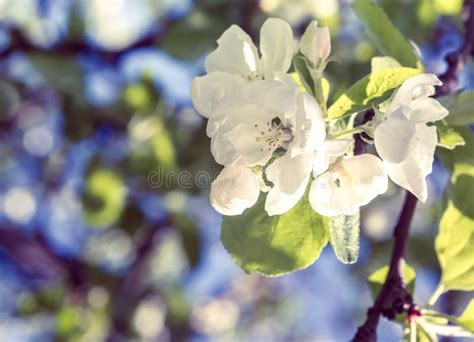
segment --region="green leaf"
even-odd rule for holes
[[[324,103],[327,103],[329,97],[330,91],[331,90],[329,81],[325,78],[321,76],[321,83],[323,99],[324,99]],[[298,91],[301,92],[307,92],[307,90],[300,76],[297,72],[292,72],[294,73],[290,73],[290,75],[297,84],[299,87]]]
[[[107,227],[115,223],[118,219],[124,208],[126,193],[126,189],[120,176],[110,170],[104,169],[97,169],[88,177],[84,197],[84,218],[88,224],[98,227]]]
[[[453,94],[441,97],[438,100],[443,106],[449,110],[449,114],[445,119],[449,125],[460,126],[468,125],[474,123],[474,91],[466,91],[462,92],[457,92]]]
[[[360,214],[358,213],[349,217],[344,215],[329,218],[329,224],[330,242],[337,258],[342,262],[347,264],[351,264],[357,262],[359,251],[360,227]]]
[[[303,56],[299,55],[298,55],[294,57],[293,61],[293,65],[296,72],[299,77],[299,84],[302,84],[303,86],[309,94],[314,94],[315,92],[315,87],[313,79],[310,71],[306,62],[306,60]]]
[[[376,298],[387,276],[389,268],[387,265],[383,267],[378,269],[371,274],[368,279],[370,285],[373,298]],[[407,264],[405,264],[403,271],[403,279],[405,283],[410,294],[413,294],[414,290],[416,273],[412,267]]]
[[[441,283],[446,290],[474,290],[474,166],[474,140],[468,128],[458,128],[466,143],[466,144],[455,149],[448,154],[449,160],[445,163],[454,169],[446,193],[446,201],[445,208],[440,221],[438,235],[435,242],[435,247],[442,270]]]
[[[474,333],[474,299],[472,299],[468,304],[467,306],[459,318],[458,321],[465,329],[472,333]]]
[[[391,94],[394,89],[398,87],[407,79],[421,73],[419,69],[407,68],[402,67],[400,68],[393,68],[385,69],[373,72],[358,81],[353,85],[336,100],[328,110],[328,118],[333,119],[338,118],[342,116],[358,112],[365,110],[386,100]]]
[[[462,146],[466,143],[461,135],[455,128],[448,125],[445,120],[440,120],[435,123],[437,128],[438,138],[438,146],[451,150],[458,146]]]
[[[381,57],[373,57],[371,60],[371,72],[379,71],[382,70],[390,68],[395,68],[402,67],[402,65],[395,59],[389,56],[385,56]]]
[[[356,0],[353,5],[353,9],[357,15],[363,22],[368,35],[378,50],[385,55],[391,56],[404,66],[416,68],[418,64],[420,64],[414,49],[410,43],[406,40],[401,32],[396,28],[383,10],[383,9],[367,0]]]
[[[266,195],[261,194],[257,203],[252,207],[244,211],[242,215],[224,217],[222,225],[221,240],[235,262],[247,273],[256,272],[269,276],[276,276],[281,275],[308,267],[317,259],[328,240],[326,222],[324,218],[316,213],[311,207],[307,199],[307,194],[299,201],[297,205],[285,214],[278,216],[268,216],[264,209]]]
[[[301,92],[307,92],[307,91],[300,76],[297,72],[293,72],[289,74],[298,85],[299,86],[298,91]]]

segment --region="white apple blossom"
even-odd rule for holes
[[[322,62],[326,61],[330,53],[331,49],[331,45],[329,29],[326,27],[322,27],[318,26],[318,22],[314,20],[308,26],[305,32],[301,38],[300,45],[300,52],[315,66],[319,65]]]
[[[425,202],[427,198],[427,188],[426,177],[431,173],[437,139],[436,127],[427,125],[427,123],[442,119],[448,115],[448,111],[436,100],[429,97],[434,94],[436,85],[441,85],[441,81],[433,74],[421,74],[412,77],[403,83],[396,93],[387,111],[382,117],[374,132],[374,141],[376,149],[382,159],[389,176],[394,182],[411,192],[421,201]]]
[[[324,141],[326,134],[322,112],[314,98],[305,93],[295,93],[289,86],[282,82],[261,80],[247,83],[241,86],[238,96],[227,96],[220,100],[210,115],[207,131],[211,139],[211,151],[217,162],[225,166],[224,170],[231,167],[233,171],[224,173],[228,184],[230,178],[237,178],[230,184],[242,184],[238,178],[245,174],[248,176],[253,170],[266,167],[266,177],[273,185],[267,197],[265,208],[269,215],[281,214],[292,208],[303,195],[310,177],[314,152],[318,146]],[[227,215],[237,214],[255,202],[244,196],[233,200],[228,195],[220,192],[229,192],[235,195],[236,191],[229,191],[229,185],[222,186],[222,180],[218,177],[211,187],[211,202],[218,211]],[[245,191],[245,194],[252,193],[249,187],[256,187],[256,183],[248,181],[239,191]],[[283,157],[275,157],[275,151],[279,155]],[[254,177],[259,177],[253,172]]]
[[[291,158],[307,153],[315,151],[317,147],[325,138],[325,125],[321,109],[313,97],[305,93],[295,93],[289,86],[282,82],[261,80],[247,83],[241,87],[237,96],[226,96],[217,104],[210,116],[207,128],[207,132],[211,140],[211,152],[218,163],[224,165],[235,165],[251,167],[257,165],[265,165],[272,157],[274,152],[278,149],[286,150]]]
[[[343,157],[353,142],[350,140],[328,140],[317,150],[313,167],[313,175],[315,178],[311,186],[309,194],[309,200],[313,209],[321,215],[330,217],[340,215],[352,215],[356,213],[360,207],[367,204],[378,195],[384,193],[387,189],[388,183],[388,179],[381,160],[375,156],[370,154],[364,154],[351,157]]]
[[[196,110],[209,119],[206,132],[211,139],[211,151],[216,161],[225,167],[211,186],[211,203],[217,211],[225,215],[238,215],[257,201],[263,182],[268,193],[265,204],[265,211],[270,215],[279,215],[291,209],[303,197],[313,172],[314,179],[310,192],[310,203],[315,210],[324,216],[351,215],[378,195],[386,191],[388,179],[381,160],[369,154],[352,157],[344,155],[352,144],[351,140],[326,140],[326,129],[321,108],[312,96],[295,90],[294,81],[289,82],[287,73],[295,52],[293,38],[289,25],[278,19],[268,19],[262,27],[260,45],[261,57],[248,35],[235,25],[230,27],[218,40],[218,48],[210,54],[206,60],[207,75],[194,79],[192,86],[192,98]],[[301,40],[300,51],[309,60],[311,68],[320,68],[327,59],[331,48],[328,29],[317,26],[316,20],[308,27]]]

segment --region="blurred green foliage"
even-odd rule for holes
[[[126,194],[127,191],[123,183],[122,178],[113,171],[105,169],[95,169],[88,177],[84,195],[84,215],[86,222],[93,226],[100,227],[108,227],[115,223],[121,214],[124,207]]]
[[[118,69],[121,51],[102,51],[99,45],[74,54],[56,53],[54,45],[49,48],[28,50],[24,55],[42,79],[37,90],[5,75],[0,75],[0,124],[10,128],[13,113],[22,105],[43,105],[41,91],[51,94],[61,113],[64,132],[56,152],[47,159],[43,172],[47,185],[54,189],[63,168],[68,169],[67,155],[77,144],[92,140],[103,127],[113,131],[109,140],[103,141],[88,163],[82,182],[81,214],[90,229],[84,251],[76,258],[55,257],[65,274],[49,280],[42,287],[22,288],[23,294],[17,298],[17,315],[32,318],[45,314],[53,316],[56,339],[70,341],[124,340],[145,339],[133,326],[133,318],[152,293],[163,302],[155,308],[165,316],[165,329],[172,340],[186,340],[193,330],[216,339],[232,338],[218,330],[201,330],[192,317],[200,307],[190,298],[182,281],[203,263],[205,237],[199,223],[213,230],[208,221],[201,223],[184,209],[190,203],[171,196],[182,191],[173,179],[169,188],[148,186],[147,175],[152,171],[177,172],[185,170],[195,174],[203,169],[213,176],[219,167],[213,162],[203,124],[199,121],[192,126],[183,121],[182,113],[163,97],[162,89],[153,82],[149,72],[144,72],[142,78],[123,85],[116,100],[102,106],[89,103],[87,97],[86,74],[82,65],[85,58]],[[284,1],[252,10],[256,2],[250,1],[200,0],[185,17],[164,20],[160,32],[153,40],[154,46],[180,61],[197,64],[202,57],[216,46],[216,40],[230,24],[243,25],[258,41],[258,29],[267,16],[295,16],[298,9],[285,6],[302,6],[303,15],[292,23],[296,32],[301,33],[301,27],[316,15],[320,23],[330,27],[334,54],[338,61],[329,64],[326,73],[329,104],[344,94],[350,85],[370,72],[369,60],[379,52],[364,36],[348,37],[347,29],[358,34],[361,24],[354,25],[348,3],[337,4],[335,11],[325,15],[304,6],[303,2]],[[305,218],[296,207],[285,219],[288,227],[303,225],[309,228],[296,237],[279,222],[260,216],[261,224],[245,226],[246,217],[226,220],[223,236],[225,244],[232,254],[247,254],[248,259],[236,258],[248,270],[255,269],[266,274],[277,274],[308,265],[316,259],[327,242],[328,234],[320,217]],[[202,322],[214,317],[231,317],[232,309],[237,310],[238,328],[229,323],[229,330],[254,331],[263,328],[256,323],[269,321],[268,326],[284,325],[293,340],[301,337],[293,329],[291,319],[295,309],[292,297],[273,287],[269,281],[238,274],[234,284],[208,296],[232,303],[213,316],[201,315]],[[390,18],[403,34],[418,43],[429,42],[440,15],[449,15],[454,23],[460,23],[461,1],[426,0],[402,2],[380,1]],[[416,260],[416,265],[434,269],[438,268],[432,243],[432,233],[430,229],[412,237],[409,258]],[[170,231],[178,242],[171,249],[158,274],[170,274],[166,268],[177,269],[180,262],[184,264],[175,277],[149,280],[150,268],[157,270],[150,257]],[[364,279],[364,273],[386,261],[389,241],[370,241],[370,260],[362,258],[359,269],[350,271],[358,280]],[[164,201],[164,213],[151,219],[144,214],[138,194],[158,195]],[[77,7],[72,13],[65,39],[85,41],[86,22]],[[461,211],[469,212],[469,206],[460,206],[458,197],[450,200],[440,228],[444,235],[450,224],[443,224]],[[471,104],[469,95],[462,95],[453,124],[464,124]],[[451,187],[463,187],[462,198],[470,199],[464,179],[469,169],[456,170]],[[457,254],[439,252],[443,261],[456,277],[458,273]],[[14,147],[21,138],[2,147],[2,171],[10,164],[5,158],[16,154]],[[275,230],[272,251],[260,249],[259,240],[269,237],[271,230]],[[275,268],[262,270],[259,263],[261,257],[275,258]],[[253,241],[234,239],[242,229],[248,229]],[[129,150],[122,154],[115,144],[120,139],[127,140]],[[302,240],[308,252],[304,258],[293,247]],[[186,189],[186,197],[206,193],[201,188]],[[400,43],[378,41],[390,52]],[[98,247],[99,260],[88,256],[89,250]],[[428,216],[434,221],[439,212],[434,204]],[[374,281],[379,284],[385,275],[380,269]],[[468,235],[470,221],[458,228]],[[257,205],[255,217],[264,211]],[[107,268],[104,261],[119,266]],[[378,21],[375,26],[386,27]]]

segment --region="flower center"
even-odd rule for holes
[[[269,121],[267,121],[265,125],[257,124],[254,125],[255,128],[260,130],[255,138],[257,142],[261,143],[263,145],[260,150],[268,149],[270,151],[282,148],[286,149],[293,138],[293,135],[291,129],[283,126],[280,119],[277,117]]]
[[[260,80],[262,79],[262,76],[257,73],[256,71],[252,71],[247,77],[247,79],[251,81]]]

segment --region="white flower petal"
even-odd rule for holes
[[[211,184],[210,201],[215,210],[224,215],[239,215],[247,208],[253,206],[256,202],[260,193],[258,181],[258,177],[251,169],[231,166],[226,166]]]
[[[273,118],[274,116],[273,112],[269,109],[265,109],[263,105],[255,103],[258,100],[242,96],[227,96],[217,103],[209,118],[209,119],[206,131],[208,136],[211,137],[216,134],[218,130],[223,134],[231,130],[241,123],[245,123],[251,125],[265,123]],[[248,83],[257,83],[257,81]]]
[[[283,117],[288,115],[293,116],[296,110],[295,92],[292,88],[283,82],[272,80],[263,80],[259,81],[249,82],[241,88],[242,95],[248,102],[256,104],[265,110],[274,113],[273,117],[280,117],[283,121]]]
[[[285,84],[291,88],[292,92],[296,94],[300,92],[301,87],[300,86],[290,74],[281,72],[272,72],[272,73],[264,77],[268,80],[273,80],[281,82]]]
[[[264,73],[268,73],[273,71],[277,71],[286,73],[290,67],[295,50],[295,44],[291,27],[283,20],[275,18],[270,18],[265,21],[261,28],[260,35],[260,51],[262,55],[262,65]]]
[[[191,95],[194,107],[201,115],[208,118],[216,104],[222,98],[227,95],[237,95],[239,89],[246,81],[238,76],[218,71],[215,71],[201,77],[197,77],[193,80],[191,88]]]
[[[377,126],[374,133],[375,146],[378,153],[382,159],[394,163],[402,162],[407,156],[411,147],[412,141],[415,134],[415,125],[401,112],[407,107],[398,107],[396,111],[386,120]]]
[[[251,110],[255,107],[246,100],[236,96],[233,97],[226,97],[222,99],[215,105],[209,117],[208,123],[206,128],[206,132],[208,136],[212,138],[225,123],[232,125],[236,125],[239,121],[239,116],[241,112],[245,112]],[[226,129],[229,130],[230,128]]]
[[[223,136],[230,142],[239,156],[238,165],[252,166],[257,165],[265,165],[271,157],[276,147],[272,147],[264,142],[259,143],[256,139],[259,135],[258,128],[255,128],[254,125],[243,124],[239,124]]]
[[[243,98],[232,97],[223,99],[216,107],[212,113],[207,126],[207,132],[211,139],[211,151],[214,157],[219,164],[226,165],[234,164],[244,166],[252,166],[258,164],[265,164],[271,156],[273,149],[270,152],[265,142],[259,143],[256,138],[261,132],[262,127],[267,127],[265,123],[272,120],[272,113],[267,111]]]
[[[283,157],[277,159],[268,166],[266,170],[267,179],[273,183],[274,185],[268,194],[265,205],[265,209],[269,215],[280,215],[293,208],[303,195],[309,180],[311,169],[313,155],[312,153],[300,155],[291,159],[287,152]]]
[[[435,150],[437,142],[437,136],[436,127],[428,127],[425,123],[416,125],[415,141],[408,157],[402,163],[390,163],[384,160],[384,163],[390,178],[397,184],[414,194],[421,202],[425,202],[427,198],[427,188],[426,177],[431,173]]]
[[[381,159],[371,154],[361,154],[342,161],[345,169],[350,175],[353,181],[351,182],[354,186],[353,193],[357,194],[359,206],[365,205],[378,195],[386,192],[388,185],[388,177]]]
[[[309,200],[312,208],[323,216],[352,215],[356,213],[361,206],[365,205],[378,195],[386,191],[388,183],[388,179],[381,160],[373,155],[367,154],[363,154],[347,159],[338,161],[330,170],[315,178],[311,186],[309,196]]]
[[[293,140],[290,144],[289,149],[292,158],[298,155],[315,151],[318,146],[322,144],[326,136],[325,123],[323,117],[322,111],[320,107],[313,97],[306,93],[299,93],[296,98],[297,106],[293,129],[294,136]]]
[[[308,26],[305,32],[301,38],[300,45],[300,49],[301,53],[307,57],[314,65],[318,64],[322,60],[326,60],[330,53],[331,49],[331,45],[329,29],[326,27],[319,27],[317,21],[312,21]]]
[[[246,79],[250,78],[261,73],[260,66],[260,62],[257,49],[253,43],[249,35],[243,31],[238,25],[232,25],[225,31],[217,41],[218,45],[218,48],[209,54],[205,62],[205,68],[208,73],[215,71],[221,71],[242,76]]]
[[[413,100],[410,105],[409,119],[414,123],[425,123],[437,121],[442,119],[446,117],[450,112],[445,108],[436,100],[432,98],[427,97]]]
[[[344,155],[348,151],[350,146],[352,145],[353,141],[348,139],[343,139],[339,140],[327,140],[322,143],[320,147],[317,148],[315,156],[313,163],[313,176],[316,177],[326,171],[332,163],[333,164],[336,160],[336,159]]]
[[[240,165],[242,164],[241,159],[241,155],[236,151],[234,147],[226,137],[222,134],[215,134],[211,140],[211,152],[215,160],[218,164],[226,166],[227,165],[239,164]]]
[[[396,92],[388,111],[390,112],[394,110],[395,108],[401,104],[404,105],[410,105],[411,101],[417,98],[427,97],[433,95],[434,91],[434,86],[441,85],[442,83],[435,75],[431,74],[420,74],[412,77],[405,81]]]

